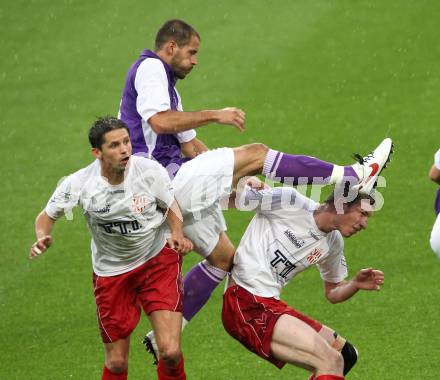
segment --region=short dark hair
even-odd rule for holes
[[[376,202],[374,195],[370,194],[368,194],[358,193],[356,197],[352,200],[347,202],[344,202],[344,205],[348,208],[354,206],[359,202],[363,200],[368,200],[369,204],[373,207]],[[326,204],[334,208],[336,207],[336,201],[347,198],[339,195],[335,202],[335,193],[336,192],[332,192],[328,198],[323,202]]]
[[[192,36],[197,36],[200,41],[200,36],[196,30],[192,26],[185,22],[181,20],[177,19],[173,19],[164,23],[157,33],[155,40],[155,49],[160,50],[163,46],[163,45],[173,39],[177,44],[180,47],[188,44]]]
[[[128,133],[129,130],[125,123],[121,120],[117,118],[110,116],[105,116],[103,117],[99,117],[93,124],[89,131],[88,137],[90,143],[93,148],[101,149],[102,145],[104,142],[104,138],[105,134],[111,131],[119,129],[125,129]]]

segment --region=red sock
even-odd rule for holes
[[[344,378],[343,376],[333,375],[321,375],[317,377],[316,376],[315,380],[344,380]]]
[[[168,366],[165,363],[162,359],[159,360],[157,368],[158,379],[161,380],[186,380],[186,375],[184,369],[184,359],[182,354],[180,362],[174,367]]]
[[[127,370],[121,373],[115,373],[111,372],[108,368],[104,366],[102,376],[102,380],[127,380],[128,372]]]

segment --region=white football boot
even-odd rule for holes
[[[358,154],[354,155],[358,162],[352,166],[359,178],[359,183],[352,187],[359,191],[359,193],[370,195],[377,184],[377,178],[390,161],[394,146],[392,140],[389,138],[385,138],[373,152],[364,157],[363,157]]]
[[[157,365],[159,360],[159,352],[158,348],[153,331],[151,331],[146,334],[144,338],[143,343],[148,353],[152,354],[152,355],[154,359],[154,364]]]

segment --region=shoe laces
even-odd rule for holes
[[[370,153],[364,157],[357,153],[354,153],[352,157],[360,164],[362,165],[366,163],[374,157],[373,153]]]

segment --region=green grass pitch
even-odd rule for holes
[[[86,133],[96,115],[116,114],[126,71],[143,48],[151,47],[154,33],[166,19],[180,17],[195,25],[202,37],[198,68],[178,86],[186,110],[239,106],[247,112],[247,129],[243,134],[224,126],[207,126],[197,133],[210,147],[231,146],[260,141],[280,150],[313,155],[342,164],[351,163],[351,152],[366,153],[387,135],[397,144],[393,161],[386,171],[385,206],[370,222],[369,230],[346,241],[346,254],[351,275],[361,267],[373,266],[384,270],[387,282],[380,293],[360,293],[346,303],[331,306],[324,298],[317,270],[302,274],[285,289],[284,298],[295,307],[336,329],[359,348],[361,359],[347,378],[360,380],[437,379],[440,373],[439,294],[440,263],[429,249],[428,239],[434,216],[432,208],[435,187],[426,176],[440,142],[440,4],[434,0],[283,1],[279,0],[210,1],[70,0],[3,0],[0,4],[1,187],[0,344],[0,379],[99,379],[103,362],[103,351],[97,327],[92,289],[88,231],[80,212],[75,213],[74,221],[60,221],[54,231],[55,246],[36,262],[27,261],[27,252],[34,239],[33,220],[50,196],[60,178],[91,162]],[[307,379],[307,372],[290,366],[280,371],[247,351],[223,331],[220,318],[222,290],[220,286],[213,298],[183,333],[183,347],[189,380]],[[156,372],[139,341],[149,326],[145,317],[133,335],[129,370],[131,379],[154,379]],[[231,237],[236,244],[252,214],[228,211],[226,215]],[[193,253],[185,258],[185,271],[200,259]]]

